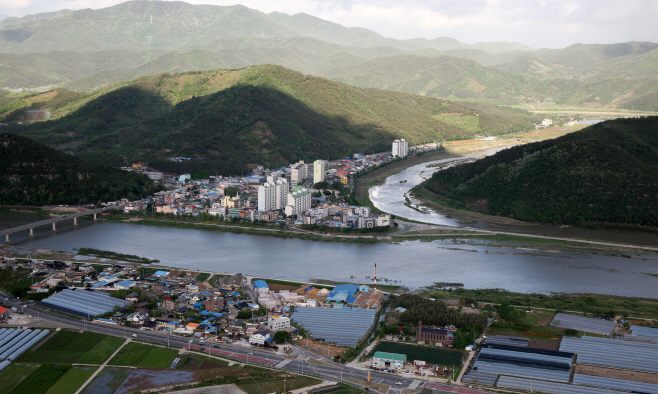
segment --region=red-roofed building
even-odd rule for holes
[[[0,317],[4,317],[3,316],[8,310],[8,308],[0,307]]]

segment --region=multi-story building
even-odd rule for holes
[[[317,183],[321,182],[325,180],[325,168],[326,164],[325,161],[321,160],[316,160],[313,165],[313,183]]]
[[[304,179],[307,178],[307,166],[304,161],[300,161],[291,166],[291,185],[295,185],[299,183]]]
[[[312,196],[310,191],[302,187],[293,187],[288,195],[287,204],[285,210],[286,216],[296,216],[299,218],[302,213],[311,208],[311,200]]]
[[[283,209],[287,203],[288,187],[288,181],[284,178],[280,178],[275,183],[271,182],[268,182],[258,188],[258,211],[264,212]]]
[[[212,312],[220,312],[224,307],[224,299],[222,298],[216,298],[218,299],[210,300],[206,300],[205,303],[205,309]]]
[[[286,317],[272,317],[268,319],[268,327],[271,331],[275,332],[290,326],[290,318]]]
[[[408,142],[404,139],[397,139],[393,142],[392,147],[392,156],[395,157],[403,157],[407,156],[408,152]]]

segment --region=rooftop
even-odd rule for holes
[[[373,358],[391,359],[394,360],[404,362],[406,359],[406,355],[392,353],[382,352],[375,352],[373,356]]]

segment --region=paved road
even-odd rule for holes
[[[361,383],[362,388],[366,386],[367,371],[334,363],[326,358],[294,345],[292,357],[277,353],[268,350],[242,346],[238,344],[227,344],[212,342],[201,343],[197,341],[190,343],[191,339],[156,331],[146,331],[110,324],[96,322],[86,323],[80,320],[70,318],[41,309],[29,304],[24,307],[24,313],[36,316],[39,312],[42,326],[46,326],[47,322],[51,324],[96,332],[119,337],[130,338],[150,342],[175,348],[187,348],[207,352],[222,357],[233,359],[240,362],[285,370],[297,373],[304,373],[318,376],[325,379],[341,382],[341,377],[345,383],[355,385],[356,381]],[[406,377],[399,374],[372,372],[371,377],[371,382],[389,385],[396,390],[407,388],[430,388],[434,393],[449,394],[457,393],[464,394],[480,394],[484,392],[464,389],[456,390],[454,386],[417,379],[412,376]],[[24,304],[0,291],[0,297],[6,306],[14,306],[20,308]],[[344,379],[351,379],[351,382]]]

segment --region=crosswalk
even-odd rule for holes
[[[413,380],[409,386],[408,388],[413,390],[414,389],[415,389],[420,385],[421,381],[419,380]]]
[[[282,368],[286,365],[292,361],[292,359],[286,359],[280,362],[275,365],[276,368]]]

